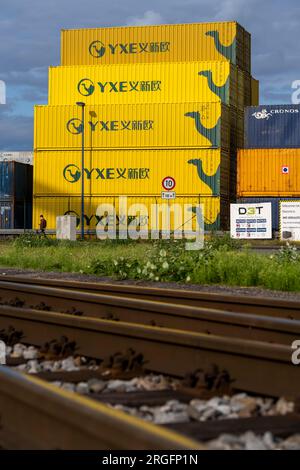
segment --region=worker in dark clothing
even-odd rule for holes
[[[41,213],[40,218],[40,224],[39,222],[40,232],[38,233],[46,235],[45,234],[45,230],[47,226],[47,222],[43,215]]]

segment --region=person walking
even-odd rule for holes
[[[46,235],[45,232],[47,226],[47,222],[43,215],[41,213],[40,218],[40,224],[39,222],[40,232],[38,233],[45,235]]]

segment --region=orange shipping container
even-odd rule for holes
[[[300,149],[244,149],[238,151],[237,170],[237,192],[239,197],[269,196],[280,197],[300,197]]]

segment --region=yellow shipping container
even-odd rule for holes
[[[117,195],[144,195],[160,197],[163,190],[162,180],[167,177],[173,177],[176,185],[174,189],[176,193],[187,196],[196,195],[223,195],[228,198],[229,182],[229,154],[218,149],[192,149],[190,150],[134,150],[86,151],[85,158],[84,180],[85,184],[85,194],[93,196],[102,195],[108,196]],[[81,195],[81,151],[36,151],[34,158],[34,195],[70,195]]]
[[[229,220],[229,205],[228,200],[220,197],[194,196],[185,197],[180,195],[175,200],[165,201],[159,198],[148,196],[142,196],[128,197],[126,204],[127,204],[129,218],[128,222],[135,223],[134,216],[143,213],[136,205],[144,204],[150,218],[141,217],[141,229],[147,229],[146,224],[148,221],[148,228],[152,226],[152,220],[151,215],[159,210],[159,206],[153,209],[151,205],[160,204],[168,204],[171,208],[176,204],[182,208],[182,219],[171,217],[170,226],[171,230],[180,229],[190,229],[195,230],[197,216],[193,208],[199,204],[203,204],[205,228],[207,230],[214,230],[227,229]],[[56,217],[60,215],[73,215],[77,216],[78,230],[80,222],[81,201],[80,197],[75,197],[71,195],[66,195],[62,197],[46,197],[35,196],[33,200],[33,226],[36,230],[39,226],[39,216],[42,212],[47,221],[47,229],[51,230],[55,230],[56,226]],[[105,224],[104,217],[111,213],[108,205],[112,205],[115,209],[116,215],[118,215],[120,201],[118,197],[92,197],[85,196],[85,229],[92,230],[96,229],[97,224],[101,223],[101,228]],[[184,205],[189,204],[192,209],[187,211],[191,213],[191,217],[184,216]],[[160,229],[164,228],[163,220],[160,218]],[[98,207],[105,204],[107,207]]]
[[[300,197],[300,149],[244,149],[238,151],[238,197],[250,197],[255,196],[263,197],[267,196],[282,197]]]
[[[84,101],[87,105],[104,104],[122,104],[186,102],[213,102],[220,100],[226,104],[241,109],[250,104],[251,96],[251,83],[250,76],[228,62],[209,61],[211,62],[190,62],[94,66],[67,66],[49,67],[49,105],[73,105],[79,101]]]
[[[251,35],[235,22],[218,22],[212,23],[175,24],[169,25],[117,27],[69,30],[62,30],[61,37],[61,65],[93,65],[127,63],[166,62],[210,60],[229,60],[245,71],[250,72],[251,62]]]
[[[87,106],[85,112],[85,148],[101,149],[122,148],[154,148],[217,147],[230,149],[230,119],[229,108],[217,101],[216,103],[154,104],[148,105],[109,105]],[[81,109],[77,106],[36,106],[34,120],[34,149],[81,149],[82,137],[82,118]]]

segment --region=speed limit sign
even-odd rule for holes
[[[176,184],[175,179],[173,177],[167,176],[169,177],[165,177],[162,181],[162,185],[164,189],[169,191],[174,189]]]

